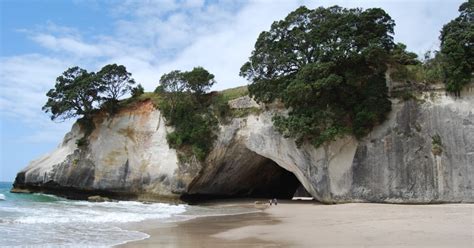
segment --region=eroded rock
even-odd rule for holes
[[[104,197],[96,195],[97,196],[91,196],[86,199],[90,202],[111,202],[112,200],[106,197]]]
[[[386,121],[361,140],[345,137],[317,148],[310,145],[297,146],[293,140],[285,138],[273,128],[272,117],[280,110],[267,106],[267,110],[245,117],[232,119],[227,125],[221,126],[214,148],[203,164],[193,159],[186,163],[179,163],[175,151],[166,144],[166,134],[169,128],[165,126],[161,113],[148,102],[135,109],[122,112],[113,117],[96,120],[96,129],[91,136],[88,150],[78,150],[74,142],[83,135],[76,124],[58,149],[35,161],[19,173],[15,182],[15,190],[44,191],[50,189],[69,191],[110,193],[111,197],[121,197],[146,201],[178,198],[195,199],[242,196],[273,197],[290,197],[300,185],[317,200],[328,203],[357,202],[422,203],[457,202],[474,202],[474,90],[469,90],[456,99],[440,91],[427,92],[417,100],[413,99],[406,101],[393,100],[393,110]],[[442,146],[442,152],[432,152],[434,135],[439,136]],[[255,106],[248,99],[240,99],[235,107]]]

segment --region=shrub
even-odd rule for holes
[[[82,149],[83,148],[87,147],[88,146],[88,142],[87,137],[83,137],[81,138],[76,140],[76,142],[75,142],[78,147]]]
[[[142,85],[140,84],[139,83],[136,87],[132,88],[131,92],[132,98],[136,98],[144,94],[144,89]]]
[[[438,156],[442,154],[443,150],[443,146],[440,135],[438,134],[434,134],[436,135],[432,136],[432,153],[436,156]]]
[[[189,72],[173,71],[162,76],[160,80],[160,85],[155,90],[156,93],[160,93],[163,99],[159,102],[159,107],[166,120],[167,124],[174,126],[174,132],[167,134],[167,139],[169,146],[179,151],[183,155],[179,155],[180,160],[186,157],[194,156],[199,160],[204,160],[211,149],[215,140],[218,127],[218,121],[214,112],[217,108],[217,113],[225,108],[223,105],[216,106],[212,106],[214,95],[204,93],[215,83],[214,76],[201,67],[198,67]]]

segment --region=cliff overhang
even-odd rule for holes
[[[407,203],[431,203],[474,202],[474,89],[468,87],[460,99],[446,95],[442,89],[432,88],[407,99],[392,98],[392,111],[385,122],[376,128],[363,139],[357,140],[351,137],[344,137],[317,148],[307,144],[297,146],[293,140],[286,138],[273,128],[272,118],[281,108],[257,105],[250,97],[240,97],[230,104],[234,109],[256,108],[260,111],[249,111],[247,115],[235,117],[219,127],[218,137],[211,152],[203,162],[192,158],[186,161],[180,161],[175,150],[170,148],[166,141],[166,134],[173,128],[167,126],[159,110],[150,101],[144,101],[127,110],[112,116],[104,116],[96,120],[96,128],[89,138],[88,149],[78,149],[75,141],[84,135],[76,124],[65,137],[58,149],[33,162],[19,173],[15,182],[14,190],[51,193],[78,199],[93,195],[103,195],[115,199],[163,200],[167,199],[191,201],[198,199],[238,197],[290,198],[301,185],[313,198],[325,203],[362,202]]]

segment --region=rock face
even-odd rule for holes
[[[147,102],[121,112],[113,117],[96,119],[96,129],[90,137],[88,149],[82,151],[76,147],[75,140],[84,135],[76,124],[57,150],[35,161],[17,175],[14,190],[23,190],[49,192],[74,197],[96,195],[105,195],[116,198],[160,200],[164,198],[199,199],[210,197],[256,196],[261,197],[291,197],[298,187],[303,186],[315,199],[328,203],[356,202],[423,203],[460,202],[474,202],[474,91],[472,87],[462,94],[463,98],[455,99],[440,91],[426,92],[416,100],[399,101],[393,99],[393,110],[387,120],[362,140],[346,137],[325,145],[317,149],[309,145],[297,147],[294,141],[283,137],[273,128],[272,117],[278,110],[270,107],[246,117],[233,119],[230,123],[221,127],[215,146],[204,163],[193,161],[180,164],[174,150],[169,148],[166,142],[167,128],[159,111]],[[249,97],[234,101],[233,108],[256,108],[255,104]]]
[[[87,149],[78,149],[75,141],[84,135],[79,126],[75,124],[62,143],[55,151],[31,162],[23,171],[19,172],[14,184],[14,189],[26,189],[57,194],[74,198],[86,199],[90,195],[105,195],[117,198],[145,199],[150,198],[176,198],[172,191],[183,185],[179,182],[179,178],[175,173],[179,167],[176,153],[173,149],[169,149],[166,139],[167,128],[159,111],[155,110],[151,102],[147,102],[120,112],[112,118],[100,117],[95,120],[96,128],[89,138],[89,145]]]
[[[109,198],[100,196],[90,196],[86,199],[90,202],[110,202],[111,200]]]

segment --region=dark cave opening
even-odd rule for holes
[[[294,174],[281,167],[273,161],[269,159],[266,159],[259,168],[260,172],[256,172],[250,179],[247,189],[243,189],[238,195],[260,198],[268,198],[291,199],[296,191],[300,186],[301,184]]]
[[[237,156],[233,153],[234,157],[227,159],[222,159],[223,162],[217,164],[213,170],[207,171],[195,182],[191,186],[187,194],[182,195],[181,199],[188,202],[196,202],[216,199],[235,198],[261,198],[270,199],[274,198],[281,199],[292,199],[296,192],[306,191],[297,178],[293,173],[283,168],[271,159],[264,157],[246,149],[246,150]]]

